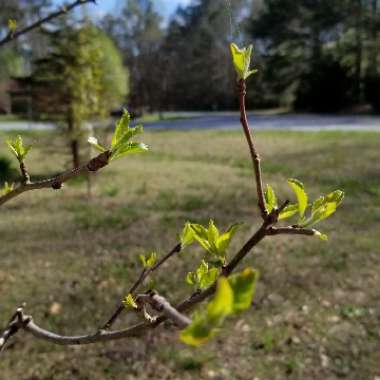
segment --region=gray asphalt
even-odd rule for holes
[[[307,131],[373,131],[380,132],[380,116],[331,116],[294,114],[284,115],[257,115],[250,113],[248,116],[252,127],[257,130],[284,130]],[[238,113],[184,113],[180,115],[187,118],[176,120],[169,120],[154,122],[145,122],[143,126],[147,129],[189,130],[190,129],[213,129],[230,130],[241,128]],[[48,123],[20,122],[0,122],[0,130],[44,130],[54,128],[54,124]]]
[[[284,130],[307,131],[375,131],[380,132],[380,117],[374,116],[332,116],[310,115],[261,115],[249,114],[248,117],[252,127],[257,130]],[[144,123],[144,128],[149,129],[224,129],[228,130],[233,129],[240,129],[241,127],[238,114],[206,114],[194,117],[190,119],[185,119],[174,121],[163,121],[148,123]]]

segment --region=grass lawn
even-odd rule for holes
[[[188,379],[264,380],[301,379],[329,379],[376,380],[380,375],[380,208],[379,133],[312,133],[270,132],[257,134],[257,145],[263,160],[264,181],[272,185],[282,200],[293,196],[286,183],[288,176],[302,180],[312,196],[340,188],[346,192],[346,199],[337,214],[320,226],[320,230],[329,235],[329,242],[323,242],[316,238],[292,236],[268,238],[255,248],[244,264],[259,268],[261,275],[253,307],[243,315],[228,320],[221,334],[208,345],[197,349],[187,348],[179,342],[176,331],[170,326],[164,326],[140,340],[125,340],[79,347],[61,347],[37,340],[21,331],[0,359],[1,379],[13,380]],[[241,246],[259,223],[252,172],[244,138],[240,132],[212,131],[162,132],[144,134],[143,141],[151,146],[151,152],[117,161],[96,175],[93,181],[93,198],[88,200],[85,180],[74,180],[59,191],[46,190],[26,193],[2,206],[0,224],[0,323],[5,323],[17,305],[27,301],[26,312],[32,314],[38,324],[64,334],[86,333],[101,325],[135,278],[140,265],[138,255],[154,249],[162,256],[175,244],[177,234],[187,220],[205,223],[211,216],[221,228],[240,220],[246,225],[233,239],[230,256]],[[26,141],[35,143],[28,162],[32,176],[40,177],[58,172],[69,162],[60,138],[48,132],[26,135]],[[174,303],[191,291],[184,281],[186,272],[194,269],[202,254],[195,247],[173,259],[156,276],[157,289]],[[125,313],[116,326],[123,327],[136,320],[136,315]],[[1,140],[0,155],[8,155]]]

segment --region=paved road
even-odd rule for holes
[[[375,131],[380,132],[380,117],[376,116],[336,116],[304,115],[300,114],[294,115],[259,115],[249,114],[251,126],[257,130],[285,130],[308,131],[327,131],[331,130],[350,131]],[[146,129],[164,129],[177,130],[200,129],[236,129],[241,128],[239,121],[239,117],[237,113],[183,113],[183,116],[190,117],[182,119],[143,123]],[[0,130],[42,130],[54,128],[54,124],[44,123],[14,122],[0,122]]]
[[[375,131],[380,132],[380,117],[370,116],[332,116],[310,115],[274,115],[269,116],[249,114],[250,125],[257,130],[287,130],[310,131],[338,130],[347,131],[355,130],[362,131]],[[145,129],[236,129],[241,127],[238,114],[206,114],[187,119],[172,121],[163,121],[148,123],[144,123]]]

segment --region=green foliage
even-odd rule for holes
[[[272,187],[268,184],[267,186],[267,190],[264,193],[266,208],[269,213],[274,209],[278,207],[277,200],[276,196]]]
[[[0,81],[8,79],[13,76],[19,76],[23,75],[24,71],[23,59],[21,55],[13,50],[9,48],[2,48],[0,52]]]
[[[221,264],[225,263],[226,252],[233,236],[241,225],[240,223],[234,224],[229,227],[225,233],[221,234],[215,225],[213,220],[210,220],[207,228],[199,224],[190,224],[186,226],[181,238],[186,242],[186,246],[196,240],[210,255],[213,262]]]
[[[6,143],[8,146],[10,150],[15,156],[20,163],[23,162],[26,156],[30,150],[32,145],[24,146],[23,141],[20,135],[19,135],[13,141],[11,140],[7,140]]]
[[[208,287],[214,283],[220,271],[216,268],[209,268],[208,263],[204,260],[202,260],[200,265],[195,272],[188,272],[186,279],[187,283],[191,285],[195,285],[199,289],[203,289]]]
[[[232,56],[233,63],[239,80],[245,80],[251,75],[257,72],[257,70],[250,70],[250,66],[253,47],[254,46],[250,45],[246,48],[246,47],[240,49],[235,43],[230,44],[230,48]]]
[[[319,197],[316,201],[314,201],[312,205],[310,217],[305,220],[301,225],[303,227],[310,227],[334,214],[337,208],[342,202],[344,197],[344,192],[337,190],[324,196]]]
[[[8,18],[8,28],[11,33],[14,33],[17,28],[17,21],[14,19],[10,18],[9,20]]]
[[[194,241],[194,232],[191,226],[191,223],[187,222],[184,227],[181,234],[180,235],[181,248],[182,250],[191,245]]]
[[[157,260],[157,256],[156,252],[151,252],[151,253],[148,258],[144,255],[140,255],[140,260],[144,268],[146,269],[150,268],[154,266]]]
[[[298,213],[299,217],[297,223],[297,227],[305,228],[310,227],[320,222],[334,214],[337,208],[341,203],[343,201],[344,195],[343,191],[337,190],[324,196],[320,197],[312,203],[311,208],[308,202],[308,197],[303,183],[296,179],[288,179],[288,183],[296,195],[297,200],[297,204],[291,204],[285,207],[279,214],[279,220],[284,220],[290,218]],[[277,207],[277,198],[273,189],[270,185],[267,185],[267,189],[264,194],[267,210],[270,212]],[[327,236],[316,230],[314,230],[314,235],[318,237],[322,240],[327,240]],[[310,214],[308,217],[304,214],[310,209]]]
[[[3,187],[0,191],[0,196],[6,195],[7,194],[14,190],[14,183],[10,183],[10,184],[6,181],[5,180]]]
[[[251,268],[247,268],[239,274],[231,275],[228,279],[230,285],[233,291],[234,296],[233,303],[233,312],[238,313],[242,312],[249,308],[252,302],[252,299],[255,292],[255,288],[258,277],[258,271],[256,271]]]
[[[298,202],[298,210],[300,218],[300,220],[302,220],[304,216],[304,214],[308,204],[308,197],[305,191],[304,186],[301,182],[296,179],[288,179],[288,183],[293,190],[296,195]]]
[[[283,220],[291,217],[297,213],[298,213],[299,209],[299,208],[298,204],[291,204],[287,206],[280,212],[279,216],[279,220]]]
[[[88,142],[96,149],[100,152],[105,152],[109,150],[111,153],[111,161],[116,159],[121,158],[129,154],[136,153],[144,152],[148,150],[148,148],[146,144],[130,141],[134,136],[143,132],[143,128],[140,124],[134,128],[130,127],[130,115],[128,111],[124,109],[124,113],[120,120],[116,124],[115,131],[112,138],[111,147],[108,149],[102,145],[98,142],[97,138],[93,137],[88,137]]]
[[[226,317],[243,311],[250,307],[254,294],[257,277],[257,272],[251,268],[247,268],[241,273],[233,275],[229,278],[221,277],[218,281],[215,295],[208,305],[204,312],[198,312],[193,317],[192,323],[180,333],[180,339],[185,343],[189,345],[196,346],[206,343],[216,334],[223,323]]]
[[[138,307],[136,303],[132,294],[128,294],[123,301],[123,305],[127,308],[129,307],[130,308],[137,309]]]

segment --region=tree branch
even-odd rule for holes
[[[60,16],[65,14],[74,8],[80,5],[83,5],[87,3],[92,3],[96,4],[96,0],[77,0],[69,4],[64,5],[59,9],[51,13],[45,17],[29,25],[22,29],[14,31],[10,31],[4,38],[0,40],[0,46],[1,46],[29,32],[34,29],[35,29],[44,24]]]
[[[69,180],[82,174],[87,173],[95,172],[107,165],[111,154],[111,152],[107,151],[91,159],[88,163],[81,166],[65,172],[49,179],[42,180],[42,181],[26,183],[21,184],[16,188],[8,193],[0,197],[0,206],[5,203],[19,195],[27,191],[46,188],[60,189],[63,183]]]
[[[0,335],[0,351],[7,341],[3,337],[8,334],[9,328],[12,327],[12,333],[8,338],[22,329],[32,334],[37,338],[61,345],[78,345],[94,343],[139,336],[149,329],[155,328],[174,315],[166,310],[162,309],[164,314],[158,317],[155,322],[151,323],[146,322],[140,323],[125,329],[110,331],[102,329],[93,334],[74,336],[63,336],[44,329],[34,323],[31,316],[24,315],[22,309],[17,309],[18,316],[17,320],[11,319],[12,326],[8,325]],[[267,227],[270,223],[270,216],[268,216],[260,228],[246,243],[239,251],[225,268],[223,275],[228,276],[251,250],[256,245],[266,236]],[[212,286],[200,292],[196,292],[179,304],[175,309],[182,317],[187,318],[181,314],[191,309],[197,304],[201,302],[213,294],[216,288],[216,282]],[[156,269],[164,262],[176,252],[180,249],[180,243],[152,268]],[[186,319],[181,322],[190,322]]]
[[[271,227],[267,232],[268,235],[279,235],[284,234],[299,235],[314,236],[317,230],[290,226],[287,227]]]
[[[242,78],[239,82],[239,96],[240,118],[248,145],[250,153],[255,176],[256,188],[258,200],[258,205],[260,209],[262,217],[265,218],[268,214],[266,209],[265,202],[262,180],[261,168],[259,155],[254,145],[248,122],[245,105],[246,87],[246,82]]]
[[[179,253],[181,250],[181,244],[177,244],[171,251],[160,260],[152,267],[148,269],[144,268],[135,282],[130,289],[128,293],[133,295],[139,287],[151,273],[155,271],[170,258],[176,253]],[[102,326],[101,330],[106,330],[110,329],[116,320],[125,308],[121,301],[116,308],[116,309],[107,322]]]
[[[136,303],[143,302],[148,303],[153,309],[159,312],[162,312],[164,316],[173,321],[178,327],[182,329],[186,327],[191,323],[191,319],[186,316],[182,314],[175,308],[163,297],[152,291],[145,294],[138,295],[136,298]]]

